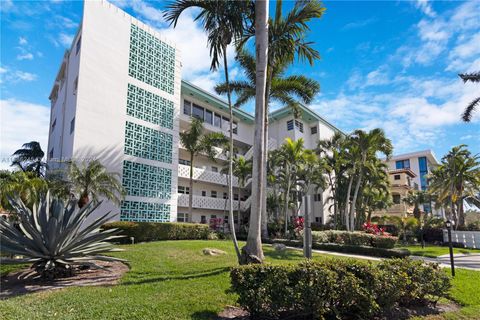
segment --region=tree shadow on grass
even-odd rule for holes
[[[168,276],[152,277],[146,278],[142,280],[126,281],[120,284],[123,285],[137,285],[141,284],[167,281],[176,280],[188,280],[207,277],[213,276],[228,272],[231,269],[228,267],[223,267],[221,268],[217,268],[208,270],[204,270],[199,272],[176,276]],[[149,276],[156,275],[153,273],[148,273]],[[133,273],[129,276],[135,276]]]
[[[264,253],[265,257],[267,257],[273,260],[288,260],[292,261],[296,260],[298,261],[302,259],[302,255],[298,251],[288,250],[280,251],[265,251]]]

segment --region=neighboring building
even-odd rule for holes
[[[106,1],[86,1],[81,25],[73,41],[72,47],[65,54],[50,95],[51,111],[48,159],[51,168],[61,166],[62,161],[72,159],[79,161],[97,158],[111,171],[120,173],[127,195],[120,208],[108,202],[101,206],[106,210],[120,211],[119,219],[125,221],[146,221],[157,222],[174,221],[207,223],[213,218],[224,218],[228,209],[226,177],[219,172],[226,164],[225,156],[219,155],[215,162],[202,155],[194,158],[193,216],[188,216],[189,176],[190,156],[179,141],[179,132],[188,129],[193,116],[204,121],[206,132],[223,132],[227,134],[229,118],[228,105],[217,97],[180,78],[181,61],[179,52],[175,45],[162,40],[161,34]],[[318,140],[331,137],[337,129],[311,110],[301,106],[302,116],[296,120],[288,107],[270,113],[269,146],[270,150],[278,147],[287,136],[295,139],[304,138],[306,148],[315,148]],[[250,160],[253,152],[254,117],[239,109],[234,109],[234,144],[238,153]],[[311,197],[315,221],[325,223],[330,213],[330,204],[323,200],[329,198],[329,190]],[[248,181],[240,206],[243,211],[249,211],[251,181]],[[234,210],[238,208],[238,181],[234,178]]]
[[[405,177],[410,179],[409,186],[410,190],[428,190],[428,184],[427,175],[431,173],[434,168],[440,164],[431,150],[424,150],[405,154],[395,155],[385,162],[388,165],[389,173],[394,176],[396,171],[405,171]],[[406,194],[407,193],[400,193],[394,178],[392,186],[392,194],[394,202],[394,206],[386,212],[388,213],[392,210],[400,209],[398,201],[401,205]],[[434,215],[443,216],[443,210],[436,210],[433,203],[426,203],[422,205],[421,210],[428,213],[433,212]],[[413,176],[406,173],[407,171],[414,174]],[[408,211],[407,209],[404,214]]]

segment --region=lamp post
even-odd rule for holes
[[[451,229],[454,222],[447,220],[445,224],[447,229],[448,234],[449,250],[451,266],[451,271],[452,277],[455,277],[455,270],[454,263],[453,250],[451,234]]]
[[[312,238],[311,227],[310,210],[309,195],[304,194],[304,207],[305,211],[304,218],[304,257],[308,259],[312,259]]]

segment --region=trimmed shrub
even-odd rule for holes
[[[367,246],[350,245],[342,244],[328,243],[324,243],[312,242],[312,248],[318,250],[330,251],[337,252],[355,254],[372,256],[376,257],[395,258],[404,258],[410,256],[410,251],[406,249],[395,249],[379,248]],[[282,243],[288,246],[297,247],[303,247],[303,242],[298,240],[275,239],[272,243]]]
[[[134,237],[135,242],[139,242],[165,240],[205,240],[209,239],[209,226],[204,224],[180,223],[162,223],[140,222],[113,222],[102,225],[102,230],[115,229],[121,229],[120,235],[123,235],[127,238],[120,239],[122,243],[130,243],[130,237]]]
[[[362,232],[353,232],[334,230],[327,231],[312,231],[312,241],[320,243],[333,243],[351,245],[356,245],[369,246],[381,248],[393,248],[395,244],[398,239],[395,237],[387,235],[376,235],[368,233]]]
[[[443,229],[441,228],[434,228],[428,227],[423,229],[423,236],[425,241],[428,242],[434,243],[435,242],[443,242]]]
[[[231,270],[230,276],[233,291],[238,294],[238,303],[249,312],[252,318],[263,318],[274,319],[287,318],[291,316],[321,319],[325,318],[346,319],[356,318],[369,319],[381,315],[395,307],[408,305],[429,299],[436,301],[440,298],[446,296],[450,285],[448,276],[436,265],[413,261],[409,259],[384,261],[377,264],[352,260],[334,260],[330,259],[318,262],[306,261],[296,265],[252,265],[236,267]]]

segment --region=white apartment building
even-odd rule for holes
[[[190,157],[179,141],[179,131],[188,130],[192,117],[203,119],[206,132],[218,131],[227,133],[229,118],[227,104],[217,97],[181,79],[181,55],[175,45],[164,40],[161,34],[106,1],[85,1],[81,25],[70,48],[65,54],[50,94],[51,108],[48,160],[51,168],[59,167],[64,160],[86,161],[98,158],[110,171],[119,173],[127,195],[120,208],[106,201],[101,209],[119,212],[117,220],[159,222],[174,221],[208,223],[211,218],[223,218],[228,209],[226,177],[219,172],[227,164],[220,154],[215,161],[201,155],[194,158],[194,191],[188,189]],[[304,138],[306,148],[315,148],[318,140],[330,138],[338,129],[307,107],[301,107],[302,115],[296,120],[290,108],[282,108],[270,113],[269,149],[277,148],[288,137],[295,139]],[[248,159],[252,157],[253,149],[254,117],[246,111],[234,109],[234,144],[237,152]],[[325,223],[330,215],[328,199],[329,189],[311,197],[314,221]],[[249,211],[251,181],[248,181],[240,206],[242,211]],[[238,209],[238,181],[234,178],[234,210]],[[193,191],[193,216],[188,216],[188,195]]]

